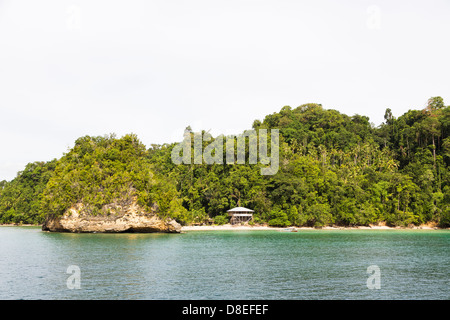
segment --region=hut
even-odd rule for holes
[[[242,207],[237,207],[227,211],[229,217],[230,216],[231,217],[230,222],[231,224],[246,223],[252,220],[254,211],[250,209]]]

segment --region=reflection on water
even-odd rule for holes
[[[284,233],[273,231],[201,231],[178,234],[75,234],[42,232],[40,228],[26,227],[0,227],[0,299],[7,299],[449,299],[450,234],[448,230],[431,231],[403,230],[311,230],[294,233]],[[381,271],[381,289],[372,291],[367,286],[367,267],[377,265]],[[69,266],[78,266],[80,271],[80,289],[68,289],[67,282],[72,273],[67,273]]]

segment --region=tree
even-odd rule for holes
[[[134,196],[140,205],[158,209],[160,215],[173,217],[183,224],[198,223],[223,222],[227,210],[237,205],[255,209],[255,221],[280,226],[292,224],[320,227],[331,224],[348,225],[366,225],[383,221],[391,225],[405,225],[432,222],[441,225],[448,225],[450,208],[450,107],[445,105],[442,97],[431,97],[424,110],[410,110],[397,118],[393,116],[391,108],[387,108],[384,114],[385,123],[376,128],[370,123],[369,118],[362,115],[349,116],[315,103],[308,103],[295,108],[285,106],[279,111],[253,122],[253,129],[280,129],[280,170],[272,176],[260,175],[261,164],[218,164],[197,163],[175,164],[170,156],[176,144],[151,145],[148,150],[133,133],[120,138],[114,135],[99,137],[84,136],[76,140],[73,148],[61,158],[50,162],[29,164],[11,182],[0,181],[0,222],[28,222],[39,223],[46,213],[61,214],[71,205],[81,201],[88,204],[91,214],[105,214],[105,204]],[[193,139],[195,134],[189,126],[185,133],[192,138],[185,145],[195,157]],[[202,141],[202,151],[210,142]],[[246,148],[246,160],[250,151]]]

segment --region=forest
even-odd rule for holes
[[[59,159],[29,163],[12,181],[0,181],[0,223],[27,224],[41,224],[47,214],[60,215],[77,202],[83,202],[93,215],[107,215],[106,204],[134,199],[145,208],[156,211],[161,216],[174,218],[183,225],[202,224],[223,224],[229,221],[225,211],[236,206],[248,207],[255,211],[252,224],[267,224],[271,226],[365,226],[375,224],[385,224],[389,226],[409,226],[427,224],[442,227],[450,227],[450,106],[445,106],[442,97],[431,97],[423,109],[412,109],[396,118],[390,108],[385,110],[383,123],[376,127],[363,115],[348,116],[336,110],[323,108],[320,104],[310,103],[294,108],[286,106],[260,120],[255,120],[251,129],[279,129],[279,169],[275,175],[261,175],[261,164],[228,164],[209,164],[205,163],[175,164],[170,157],[176,143],[146,146],[132,133],[118,139],[114,134],[100,137],[81,137],[75,141],[74,147]],[[195,135],[188,125],[186,134]]]

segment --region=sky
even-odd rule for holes
[[[63,0],[20,1],[0,0],[0,180],[10,180],[30,162],[51,160],[60,157],[74,145],[74,141],[80,136],[135,133],[146,146],[181,141],[184,128],[190,125],[194,131],[209,130],[213,136],[221,134],[237,134],[251,127],[255,119],[260,120],[288,105],[294,108],[305,103],[320,103],[325,109],[335,109],[350,116],[357,114],[368,116],[375,126],[382,124],[385,109],[390,108],[396,118],[410,109],[423,109],[430,97],[442,96],[446,105],[450,104],[450,0],[413,1],[317,0],[312,1],[264,0],[158,0],[101,1]]]

